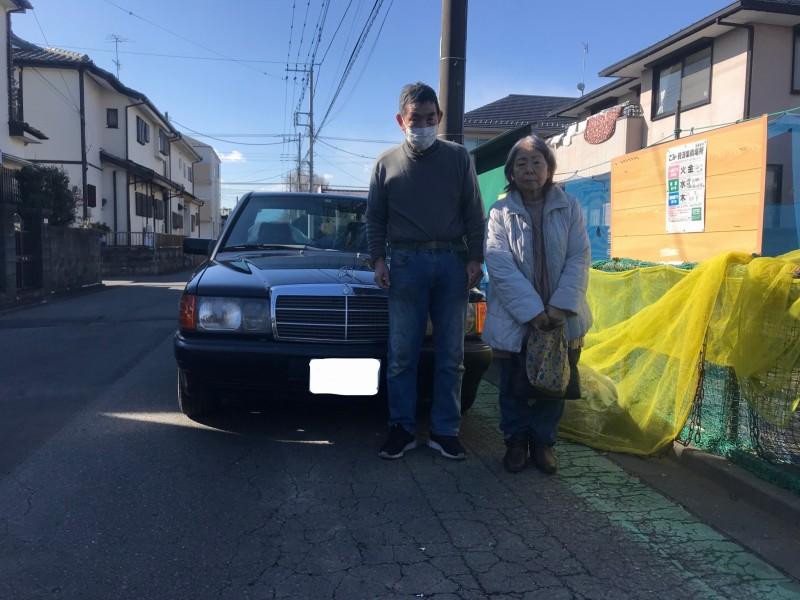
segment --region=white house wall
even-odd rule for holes
[[[211,147],[206,145],[193,145],[194,150],[203,158],[200,163],[195,164],[194,175],[194,194],[206,203],[199,210],[199,237],[218,238],[221,227],[221,218],[220,214],[221,202],[220,170],[221,161]]]
[[[194,156],[184,148],[182,143],[173,143],[171,146],[170,158],[171,162],[171,179],[178,184],[184,186],[188,191],[193,191],[193,184],[188,175],[188,170],[192,165],[192,161],[196,160]]]
[[[80,95],[78,74],[77,70],[56,69],[37,67],[22,67],[21,72],[23,91],[24,119],[49,137],[38,144],[30,144],[26,147],[25,158],[42,161],[81,161],[81,136],[79,102]],[[80,185],[81,179],[71,179],[73,185]]]
[[[0,104],[2,104],[0,111],[0,150],[5,154],[10,154],[22,158],[25,154],[25,146],[23,142],[15,138],[10,137],[8,125],[9,118],[8,95],[9,91],[8,80],[6,73],[6,66],[8,63],[8,54],[7,49],[8,33],[5,20],[6,12],[9,8],[8,3],[2,2],[0,5],[3,9],[2,13],[3,21],[0,25],[0,66],[2,64],[3,74],[0,78]]]
[[[128,108],[128,121],[127,125],[129,142],[128,147],[129,151],[128,158],[133,161],[163,175],[165,171],[164,167],[165,157],[158,152],[158,132],[161,125],[157,120],[150,117],[150,113],[140,105]],[[150,140],[144,144],[140,144],[137,139],[137,115],[150,125]],[[124,123],[125,117],[124,112],[120,114],[120,120]]]

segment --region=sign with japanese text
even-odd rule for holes
[[[705,197],[707,140],[701,140],[693,143],[669,148],[666,153],[666,232],[671,233],[703,232],[705,228]]]

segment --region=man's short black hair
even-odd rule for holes
[[[399,111],[402,116],[408,104],[419,104],[429,102],[433,102],[436,107],[437,113],[441,113],[441,111],[436,93],[433,88],[422,82],[417,82],[412,84],[408,84],[403,87],[400,94],[399,105]]]

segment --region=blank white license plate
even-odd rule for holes
[[[376,359],[311,359],[310,367],[309,389],[312,394],[328,394],[348,396],[366,396],[378,394],[380,370],[380,360]]]

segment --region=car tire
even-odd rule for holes
[[[219,398],[213,389],[208,386],[205,382],[196,376],[182,369],[178,369],[178,402],[181,412],[188,417],[192,419],[215,412],[220,406]]]
[[[478,388],[480,382],[480,378],[474,381],[465,378],[462,382],[461,401],[461,414],[464,415],[470,410],[476,400]]]

